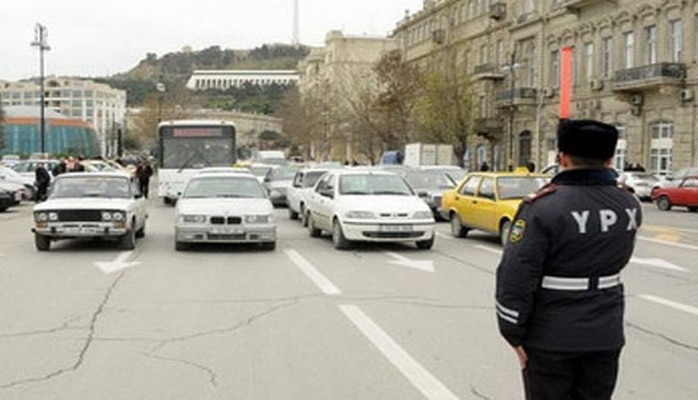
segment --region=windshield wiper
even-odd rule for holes
[[[342,195],[366,195],[370,194],[368,192],[360,191],[347,191],[345,192],[341,192]]]
[[[409,193],[397,191],[376,191],[372,193],[376,195],[409,195]]]

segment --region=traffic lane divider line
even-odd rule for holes
[[[698,250],[698,246],[674,242],[653,238],[641,236],[637,236],[637,239],[649,242],[680,248],[691,250]]]
[[[652,302],[672,308],[683,312],[698,316],[698,308],[680,303],[667,299],[658,296],[647,294],[642,294],[637,296],[644,300]]]
[[[295,265],[326,295],[334,296],[341,295],[341,291],[327,278],[322,274],[306,259],[295,250],[291,249],[285,249],[284,252]]]
[[[458,400],[458,397],[454,395],[451,391],[420,364],[401,347],[356,305],[341,305],[340,308],[345,315],[379,350],[428,400]]]

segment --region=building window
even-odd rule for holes
[[[589,42],[584,44],[584,55],[583,53],[584,61],[584,74],[586,82],[590,82],[593,77],[593,67],[594,63],[593,60],[593,56],[594,48],[593,43]]]
[[[557,50],[555,50],[550,52],[550,63],[551,67],[550,74],[550,85],[553,87],[558,88],[560,84],[560,52]]]
[[[653,64],[657,62],[657,30],[655,25],[644,27],[645,51],[645,64]]]
[[[651,126],[651,137],[650,160],[652,172],[664,175],[671,172],[673,159],[673,123],[667,122],[660,122]]]
[[[601,76],[605,78],[609,78],[613,70],[613,42],[611,37],[607,37],[602,39],[602,43]]]
[[[630,68],[634,67],[634,32],[628,32],[624,34],[624,68]]]
[[[674,20],[669,22],[669,37],[670,43],[669,43],[671,62],[680,62],[683,44],[682,21],[680,20]]]
[[[528,47],[526,58],[526,64],[528,68],[528,83],[530,87],[537,87],[537,81],[536,58],[536,49],[535,45],[531,44]]]
[[[503,64],[504,48],[504,41],[500,39],[501,40],[497,40],[495,50],[495,61],[497,65],[497,66],[501,66]]]

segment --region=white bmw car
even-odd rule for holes
[[[355,242],[414,242],[419,249],[429,249],[433,246],[435,235],[435,220],[432,212],[423,200],[419,198],[404,178],[394,173],[380,170],[356,169],[328,171],[316,184],[306,206],[306,214],[308,231],[312,237],[319,237],[323,230],[331,233],[334,247],[338,249],[347,249]]]
[[[177,202],[175,212],[175,250],[186,250],[190,245],[200,243],[257,243],[265,250],[274,250],[276,246],[276,227],[273,216],[273,206],[264,189],[257,179],[252,174],[235,172],[225,173],[218,172],[209,174],[203,173],[192,177]]]

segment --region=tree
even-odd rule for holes
[[[326,98],[321,95],[322,90],[312,91],[301,96],[298,88],[294,86],[287,91],[278,110],[275,115],[283,119],[283,131],[293,145],[298,147],[300,155],[307,159],[324,159],[327,155],[327,129],[328,103]]]
[[[450,63],[446,62],[436,66],[426,74],[423,94],[418,101],[416,109],[416,115],[420,130],[419,141],[453,144],[454,154],[460,160],[467,147],[467,140],[469,135],[474,129],[475,103],[467,73],[464,68],[449,68]]]

